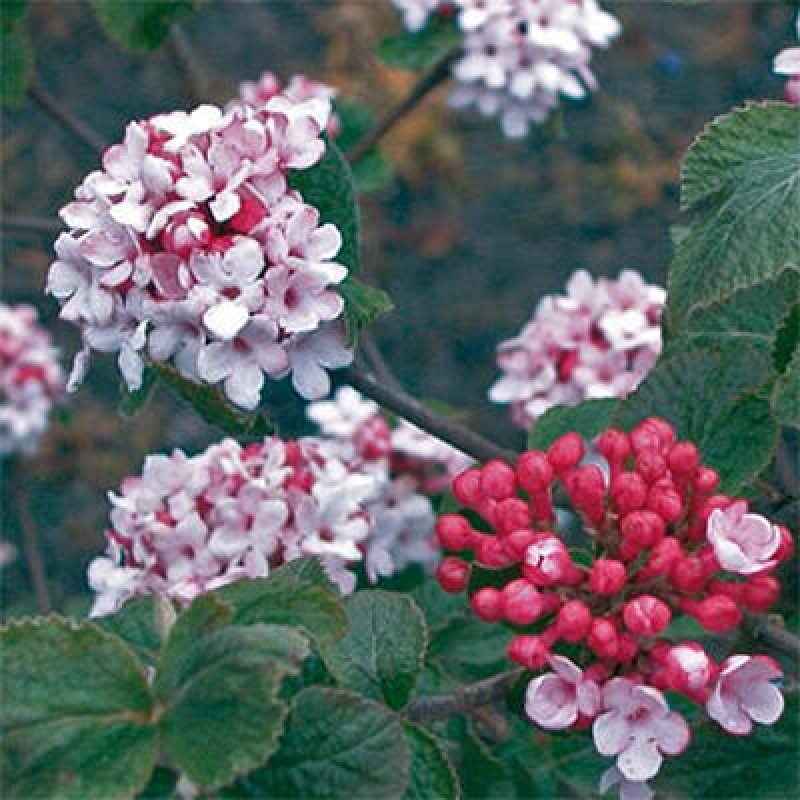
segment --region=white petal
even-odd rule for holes
[[[246,325],[249,319],[249,313],[248,308],[233,300],[223,302],[208,309],[203,316],[203,322],[207,330],[216,337],[225,341],[235,338]]]

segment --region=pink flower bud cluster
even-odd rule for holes
[[[453,478],[472,462],[467,456],[403,420],[392,427],[377,405],[350,387],[342,387],[331,400],[309,404],[307,414],[316,423],[322,435],[338,445],[340,457],[352,468],[374,476],[383,488],[367,505],[374,523],[373,531],[366,546],[365,563],[369,579],[390,575],[413,563],[432,565],[441,554],[432,539],[435,516],[428,495],[440,494],[449,488]]]
[[[334,260],[342,244],[340,232],[331,223],[321,224],[319,211],[288,185],[291,171],[311,169],[325,153],[323,133],[330,119],[330,101],[323,96],[301,101],[280,93],[259,108],[238,104],[226,111],[204,104],[193,111],[163,114],[128,125],[123,143],[108,148],[103,158],[103,169],[89,174],[60,214],[70,230],[59,237],[46,288],[62,302],[61,316],[79,326],[84,341],[70,381],[72,388],[83,378],[91,350],[118,353],[119,367],[131,391],[140,387],[144,360],[171,362],[186,379],[221,385],[231,402],[251,410],[258,405],[265,377],[277,379],[291,373],[295,389],[306,398],[322,397],[330,388],[326,370],[346,365],[353,358],[333,324],[343,313],[343,300],[337,289],[348,269]]]
[[[475,106],[482,114],[500,117],[503,130],[508,137],[519,138],[527,135],[530,124],[542,124],[558,104],[560,95],[579,100],[598,86],[589,66],[593,48],[606,48],[621,30],[615,17],[601,9],[595,0],[398,0],[393,0],[403,13],[407,26],[413,29],[422,28],[432,11],[447,15],[455,10],[459,26],[463,32],[463,53],[452,70],[458,84],[451,97],[451,104],[456,107]]]
[[[717,493],[718,474],[703,465],[695,445],[679,441],[668,422],[651,417],[628,434],[612,428],[602,432],[593,445],[606,461],[606,470],[585,461],[586,447],[582,437],[569,432],[544,451],[523,452],[514,466],[497,460],[461,473],[452,484],[455,496],[471,513],[440,515],[435,528],[441,547],[456,554],[444,557],[437,570],[438,581],[447,592],[467,591],[472,612],[485,621],[509,623],[516,632],[508,648],[509,659],[533,671],[548,670],[533,679],[527,691],[526,712],[533,721],[547,729],[591,727],[598,752],[616,758],[617,772],[609,773],[606,783],[647,781],[655,775],[664,756],[680,753],[689,741],[689,727],[680,715],[669,709],[662,692],[672,689],[701,706],[724,730],[739,736],[750,732],[754,723],[773,724],[784,708],[781,693],[771,682],[782,675],[779,666],[764,655],[733,655],[719,664],[696,642],[677,643],[665,635],[672,620],[688,614],[709,632],[733,631],[742,621],[744,610],[765,611],[777,601],[781,585],[771,572],[791,555],[794,540],[787,529],[749,511],[746,501]],[[553,496],[559,486],[584,525],[585,539],[572,544],[557,531]],[[580,652],[581,670],[564,655]],[[476,515],[485,522],[485,530],[475,526]]]
[[[0,303],[0,456],[15,452],[29,453],[34,450],[39,439],[46,429],[53,405],[61,401],[65,386],[65,377],[57,358],[57,350],[52,346],[50,333],[39,325],[37,312],[33,307],[25,305],[11,306]]]
[[[269,436],[260,443],[242,446],[229,438],[192,458],[177,450],[170,455],[150,455],[146,460],[141,475],[124,479],[119,494],[110,493],[112,523],[106,533],[108,545],[105,555],[94,560],[89,567],[89,585],[97,593],[92,613],[96,616],[114,612],[130,597],[161,592],[185,604],[199,594],[241,579],[265,577],[276,566],[308,554],[320,557],[330,576],[344,592],[353,590],[356,576],[347,567],[361,561],[373,521],[368,510],[369,501],[381,490],[380,482],[367,472],[354,470],[339,457],[331,443],[312,437],[289,442]]]
[[[285,86],[274,73],[265,70],[257,81],[246,81],[239,85],[239,99],[233,101],[232,106],[241,103],[258,108],[266,106],[274,97],[283,94],[295,101],[300,103],[319,99],[332,104],[338,93],[337,89],[324,83],[303,75],[294,75]],[[340,127],[340,122],[336,114],[331,112],[325,131],[330,137],[335,138],[338,134]]]
[[[646,284],[638,272],[624,270],[617,279],[602,277],[595,280],[585,271],[578,271],[568,281],[565,295],[548,295],[541,300],[530,320],[519,334],[499,345],[497,363],[503,374],[490,389],[489,398],[493,403],[510,404],[513,423],[526,430],[546,411],[557,405],[574,405],[591,398],[624,397],[634,390],[654,364],[661,349],[660,317],[664,307],[666,294],[660,287]]]
[[[800,105],[800,47],[785,48],[774,58],[773,69],[776,74],[788,77],[784,91],[787,102],[796,105]],[[800,38],[800,14],[798,14],[795,25],[798,40]]]

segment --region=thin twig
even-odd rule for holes
[[[454,715],[467,713],[472,709],[482,707],[498,701],[507,695],[524,671],[521,667],[475,683],[460,687],[448,693],[419,698],[410,705],[407,712],[410,719],[419,722],[427,722],[446,718]]]
[[[403,388],[401,384],[384,358],[370,330],[366,329],[359,334],[359,346],[371,368],[374,372],[377,378],[397,390],[402,390]]]
[[[344,374],[345,380],[358,390],[382,406],[404,418],[425,431],[446,442],[463,452],[482,462],[493,459],[512,461],[516,460],[517,454],[496,445],[455,420],[440,415],[434,412],[404,390],[385,384],[374,376],[355,367],[350,367]]]
[[[168,46],[175,61],[182,70],[185,92],[192,104],[199,104],[206,96],[206,84],[203,71],[200,66],[190,41],[184,30],[178,24],[172,24],[168,40]]]
[[[0,215],[0,217],[0,229],[9,232],[21,232],[42,234],[49,235],[59,232],[63,227],[57,219],[53,219],[33,216]]]
[[[44,89],[38,81],[33,80],[29,90],[33,100],[85,145],[94,151],[102,154],[106,148],[107,144],[101,136],[82,120],[75,116],[67,107],[63,105]]]
[[[16,502],[18,519],[23,539],[23,545],[33,590],[40,610],[43,615],[52,612],[52,606],[47,585],[45,562],[41,552],[36,525],[32,517],[30,506],[30,499],[27,489],[29,477],[25,469],[20,467],[18,471],[18,480],[16,492]]]
[[[749,613],[745,617],[745,626],[750,634],[757,640],[761,641],[775,649],[791,656],[796,660],[800,661],[800,638],[791,632],[769,620],[768,616]]]
[[[414,85],[408,95],[396,105],[389,109],[373,128],[369,131],[348,150],[346,154],[351,163],[358,161],[373,147],[399,122],[404,118],[434,89],[446,80],[450,75],[451,67],[460,54],[460,48],[456,48],[442,59]]]

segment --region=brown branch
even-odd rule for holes
[[[51,219],[42,217],[7,215],[3,214],[0,218],[0,229],[7,232],[17,232],[34,233],[48,235],[61,231],[63,227],[57,219]]]
[[[33,100],[79,140],[83,144],[97,153],[102,154],[108,145],[101,136],[82,120],[75,116],[67,107],[63,105],[41,86],[35,79],[31,84],[29,91]]]
[[[479,461],[483,462],[493,459],[499,459],[511,462],[516,460],[517,454],[498,446],[455,420],[439,415],[402,389],[386,384],[373,375],[351,366],[345,373],[345,380],[356,389],[390,411],[404,418],[420,428]]]
[[[346,155],[351,163],[358,161],[388,133],[392,128],[409,114],[427,95],[442,83],[449,78],[452,65],[460,55],[460,48],[456,48],[442,59],[414,85],[408,95],[385,113],[373,128],[369,131],[348,150]]]
[[[366,329],[359,334],[359,346],[367,362],[377,378],[396,390],[402,391],[403,387],[384,358],[370,330]]]
[[[524,671],[521,667],[475,683],[460,687],[448,693],[419,698],[410,705],[407,712],[410,719],[419,722],[426,722],[443,719],[454,715],[467,713],[471,710],[485,706],[502,699],[507,695]]]
[[[769,616],[747,613],[745,617],[745,627],[753,638],[766,644],[775,649],[800,661],[800,638],[784,628],[769,620]]]

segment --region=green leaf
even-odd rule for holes
[[[355,279],[348,278],[344,283],[339,286],[339,291],[345,302],[344,317],[349,344],[354,345],[361,330],[368,326],[377,316],[392,309],[393,305],[389,295],[382,290],[371,287]]]
[[[133,391],[129,391],[123,381],[120,385],[121,399],[118,406],[119,412],[125,416],[131,417],[137,414],[149,401],[152,396],[158,381],[158,376],[155,370],[151,367],[146,367],[143,374],[142,385],[138,390]]]
[[[138,800],[168,800],[168,798],[172,798],[179,778],[178,774],[168,768],[159,766],[155,769],[151,778],[144,790],[137,797]]]
[[[699,309],[689,317],[685,324],[678,329],[671,330],[665,350],[666,357],[684,350],[710,347],[746,345],[755,348],[762,354],[770,356],[775,346],[777,333],[789,315],[792,305],[800,295],[800,275],[792,270],[786,270],[775,279],[766,281],[748,289],[737,291],[724,300],[705,308]]]
[[[380,705],[349,692],[312,686],[296,696],[278,749],[267,765],[242,781],[241,786],[253,796],[268,798],[302,798],[306,800],[352,800],[357,797],[372,800],[391,800],[402,797],[408,785],[410,753],[399,718]]]
[[[185,648],[181,658],[172,661],[163,673],[160,668],[156,678],[156,690],[171,689],[160,723],[164,744],[170,756],[194,784],[206,787],[219,787],[264,764],[275,749],[282,730],[287,708],[278,696],[284,677],[297,674],[309,651],[308,641],[295,631],[281,626],[255,625],[247,627],[228,627],[206,634]]]
[[[410,782],[403,800],[456,800],[460,793],[456,775],[443,744],[432,733],[417,725],[407,722],[404,725],[405,734],[410,747],[411,757]]]
[[[785,373],[777,382],[772,399],[773,410],[780,423],[791,427],[800,428],[800,347],[797,347]]]
[[[746,737],[734,737],[726,734],[714,725],[705,725],[694,729],[691,743],[686,751],[676,758],[667,759],[653,787],[657,792],[662,789],[665,797],[680,798],[724,798],[755,797],[774,800],[800,796],[800,775],[797,766],[800,761],[800,741],[798,693],[794,691],[786,694],[786,707],[779,722],[772,726],[756,725],[752,733]]]
[[[500,625],[486,623],[470,615],[465,615],[433,633],[431,639],[428,656],[429,663],[440,669],[448,676],[462,683],[480,680],[495,675],[512,667],[506,656],[507,647],[513,635],[511,631]]]
[[[352,100],[338,100],[335,105],[335,111],[339,119],[340,127],[336,137],[336,143],[342,152],[346,152],[358,142],[374,125],[374,115],[371,109],[364,103]],[[355,187],[360,194],[385,188],[389,183],[393,174],[392,163],[374,146],[366,152],[358,161],[351,165]]]
[[[760,393],[770,374],[769,357],[750,345],[730,345],[724,348],[696,350],[661,359],[633,395],[623,402],[615,421],[628,430],[648,416],[662,416],[675,425],[678,435],[695,443],[703,454],[703,462],[719,471],[723,492],[735,492],[760,473],[770,461],[776,443],[777,427],[766,398]]]
[[[154,766],[157,749],[157,730],[151,720],[152,700],[144,668],[122,641],[89,623],[78,625],[63,618],[52,618],[14,623],[0,632],[2,655],[2,706],[0,722],[5,747],[19,755],[18,769],[10,778],[9,796],[13,798],[50,797],[73,800],[128,798],[145,787]]]
[[[3,0],[0,3],[0,30],[5,31],[10,30],[19,20],[23,18],[27,11],[30,0]]]
[[[0,32],[0,106],[7,107],[15,107],[21,104],[33,73],[34,53],[31,43],[26,33],[15,26],[8,26],[4,23],[3,28]]]
[[[778,103],[753,104],[718,118],[695,141],[685,161],[682,179],[682,207],[699,211],[690,231],[678,244],[669,279],[669,317],[673,321],[686,317],[691,310],[721,300],[736,290],[750,287],[776,276],[786,268],[800,269],[800,158],[800,108]]]
[[[156,363],[152,365],[159,378],[177,395],[192,408],[204,421],[242,440],[259,439],[275,431],[265,415],[249,414],[235,410],[226,400],[217,387],[193,382],[183,377],[172,367],[162,363]]]
[[[773,364],[776,370],[781,373],[785,372],[795,351],[800,345],[800,297],[797,302],[793,305],[775,335],[775,342],[773,352]]]
[[[272,572],[270,576],[275,577],[286,575],[291,575],[297,578],[308,581],[339,595],[339,590],[329,577],[319,558],[315,556],[306,556],[287,562]]]
[[[171,25],[187,16],[201,5],[201,0],[100,0],[89,0],[97,18],[108,35],[121,46],[132,51],[146,52],[154,50],[161,46],[168,35]]]
[[[609,426],[619,402],[615,399],[592,399],[575,406],[558,406],[549,410],[536,421],[528,437],[528,445],[531,449],[544,450],[554,441],[565,433],[573,431],[588,439],[592,439]]]
[[[157,658],[161,645],[161,641],[155,629],[154,622],[154,601],[152,596],[130,600],[115,614],[99,618],[94,621],[98,627],[123,639],[129,647],[135,651],[144,662],[152,664]]]
[[[334,224],[342,237],[342,245],[336,260],[348,268],[351,277],[360,271],[360,225],[358,205],[350,167],[336,144],[326,138],[326,147],[324,156],[317,164],[307,169],[295,169],[290,172],[289,183],[292,188],[299,191],[305,201],[320,211],[321,222]]]
[[[401,69],[414,71],[430,68],[449,55],[461,43],[462,34],[453,20],[433,20],[428,26],[418,32],[406,32],[384,38],[379,45],[379,58],[388,66]]]
[[[341,599],[337,593],[331,589],[297,577],[288,572],[276,573],[264,579],[241,581],[218,590],[217,595],[235,608],[233,624],[246,625],[257,623],[280,624],[303,628],[319,642],[331,641],[342,636],[347,628],[347,617]]]
[[[422,668],[427,640],[427,631],[423,614],[410,597],[384,591],[360,591],[344,599],[350,626],[347,633],[339,642],[323,648],[322,656],[330,672],[341,686],[355,690],[371,698],[384,701],[390,708],[399,709],[407,704],[413,693]]]

